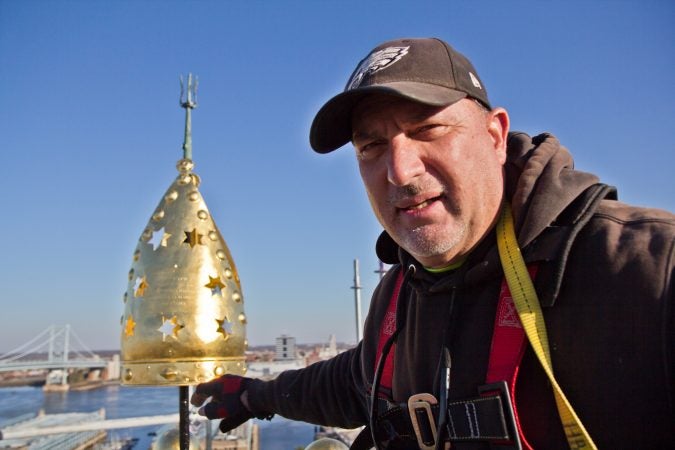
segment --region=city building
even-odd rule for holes
[[[297,359],[296,348],[296,342],[295,337],[285,335],[276,338],[276,352],[275,361],[292,361]]]

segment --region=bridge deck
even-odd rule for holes
[[[0,361],[0,372],[4,372],[22,370],[58,369],[81,368],[103,368],[107,367],[108,362],[104,360],[95,360],[71,360],[65,361],[31,360],[25,360],[9,362],[4,362]]]

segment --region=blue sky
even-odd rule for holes
[[[377,279],[374,243],[381,229],[373,218],[349,147],[328,155],[315,155],[308,146],[308,130],[314,114],[327,99],[340,91],[357,62],[381,41],[399,37],[438,36],[472,58],[494,104],[508,108],[513,128],[534,134],[552,131],[574,154],[577,168],[597,173],[604,182],[618,186],[621,200],[675,211],[675,141],[670,137],[675,121],[675,4],[670,1],[352,1],[30,1],[0,0],[0,137],[3,169],[0,178],[0,234],[3,238],[0,277],[0,352],[12,350],[52,324],[69,324],[92,350],[119,348],[119,322],[133,249],[153,210],[176,175],[175,164],[181,155],[184,114],[178,105],[179,75],[190,71],[199,75],[199,107],[193,113],[193,152],[202,193],[234,257],[242,278],[250,344],[270,344],[281,332],[296,336],[299,342],[320,342],[334,333],[339,341],[355,341],[351,261],[361,260],[364,314]]]

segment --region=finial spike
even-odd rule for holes
[[[189,73],[187,79],[187,86],[184,86],[184,80],[182,74],[180,77],[181,92],[180,97],[180,106],[186,110],[185,133],[183,147],[183,159],[192,160],[191,120],[191,110],[197,107],[196,97],[197,93],[198,79],[195,75],[193,83],[193,77],[192,73]]]

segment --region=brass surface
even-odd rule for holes
[[[342,442],[332,438],[321,438],[309,444],[304,450],[347,450],[350,448]]]
[[[244,352],[246,344],[244,302],[238,272],[228,248],[209,212],[199,190],[199,177],[192,172],[194,162],[184,159],[177,163],[179,175],[169,188],[152,215],[133,254],[124,301],[124,312],[121,323],[121,347],[122,383],[128,385],[190,385],[205,381],[226,373],[245,374]]]

